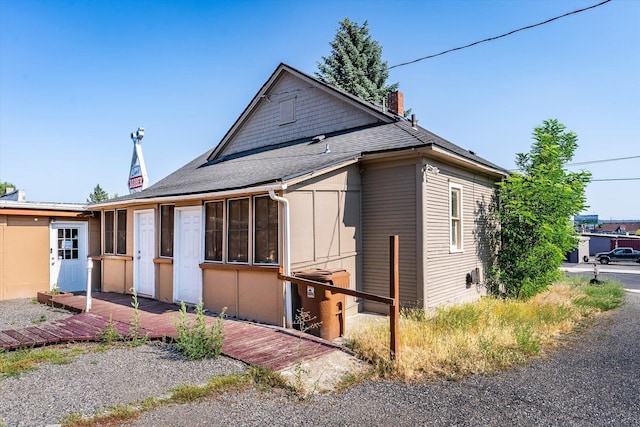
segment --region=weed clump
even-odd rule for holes
[[[205,310],[201,299],[195,307],[195,317],[190,321],[185,302],[181,303],[179,318],[176,327],[177,336],[176,345],[179,351],[183,353],[189,360],[197,360],[207,358],[216,358],[221,354],[223,339],[224,341],[223,322],[226,306],[221,312],[210,327],[207,326],[207,316],[204,315]]]

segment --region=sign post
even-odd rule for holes
[[[131,133],[131,138],[133,142],[134,146],[129,176],[128,186],[131,194],[139,192],[148,187],[148,177],[141,147],[141,141],[144,135],[144,127],[139,127],[136,131]]]

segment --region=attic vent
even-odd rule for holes
[[[285,99],[279,103],[280,115],[280,125],[282,125],[290,123],[295,122],[296,118],[295,117],[295,97],[293,98]]]

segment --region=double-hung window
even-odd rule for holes
[[[459,185],[450,183],[449,188],[450,235],[450,252],[459,252],[463,251],[462,202],[462,187]]]
[[[249,198],[235,199],[228,201],[228,211],[227,236],[228,240],[227,257],[227,262],[234,263],[246,263],[250,260],[248,259],[249,249],[249,223],[250,219],[249,202]]]
[[[254,263],[259,263],[274,264],[278,263],[278,203],[267,196],[254,197]]]

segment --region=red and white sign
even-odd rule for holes
[[[129,189],[131,190],[138,189],[142,189],[142,188],[144,181],[142,176],[138,174],[138,176],[131,177],[129,180]]]
[[[144,134],[144,128],[140,127],[137,131],[130,134],[134,144],[134,146],[129,176],[128,186],[131,194],[139,192],[148,187],[148,177],[144,160],[142,153],[141,140]]]

